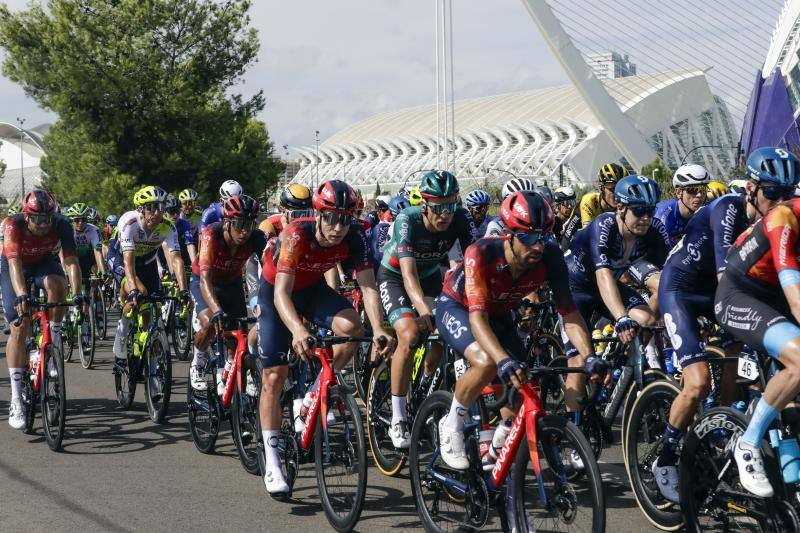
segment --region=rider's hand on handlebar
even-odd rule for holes
[[[433,332],[436,328],[435,323],[433,316],[429,313],[425,313],[420,315],[417,320],[418,325],[420,329],[424,330],[425,333],[429,334]]]
[[[640,326],[635,320],[627,316],[623,316],[618,319],[615,324],[614,327],[615,332],[622,343],[627,344],[633,342]]]
[[[382,328],[377,328],[373,333],[373,339],[374,353],[383,358],[389,357],[393,352],[396,346],[396,342],[395,338]]]
[[[298,328],[297,332],[293,332],[292,345],[293,352],[298,356],[305,360],[312,354],[314,347],[313,337],[309,333],[306,328]]]
[[[510,358],[505,358],[498,363],[498,375],[504,384],[511,385],[518,391],[527,380],[523,366],[520,362]]]
[[[28,312],[29,308],[29,297],[26,293],[25,295],[21,295],[16,298],[14,305],[18,315],[21,317]]]
[[[585,357],[584,364],[585,371],[591,376],[592,381],[599,381],[604,380],[610,369],[609,364],[604,360],[592,355]]]
[[[138,289],[134,289],[129,292],[126,298],[126,301],[129,302],[133,303],[134,306],[138,306],[139,300],[142,296],[142,294]]]
[[[212,317],[210,323],[214,329],[215,335],[220,335],[223,330],[223,321],[226,315],[222,310],[218,310]]]
[[[188,307],[191,303],[191,298],[190,291],[186,290],[184,290],[180,292],[180,298],[181,302],[184,307]]]

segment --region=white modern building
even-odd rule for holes
[[[29,129],[20,129],[16,124],[5,122],[0,122],[0,158],[6,165],[5,175],[0,182],[0,202],[5,201],[10,202],[21,199],[23,192],[23,178],[25,193],[41,184],[42,172],[39,162],[46,152],[43,138],[49,128],[50,124],[45,124]]]
[[[774,32],[770,48],[766,58],[762,73],[764,79],[779,68],[783,74],[789,94],[789,98],[796,115],[800,113],[800,2],[788,0],[785,4]]]
[[[637,75],[636,65],[631,62],[627,54],[623,55],[616,52],[588,54],[586,57],[586,63],[593,71],[598,80],[614,79]]]
[[[450,136],[454,162],[450,167],[461,179],[482,181],[496,170],[520,176],[543,178],[550,184],[557,183],[562,172],[567,182],[593,183],[599,166],[608,162],[623,160],[622,154],[577,90],[570,85],[458,101],[454,103],[455,134]],[[314,146],[297,148],[302,166],[294,179],[312,186],[316,179],[341,178],[361,187],[380,183],[382,191],[395,191],[417,170],[443,167],[437,153],[436,110],[434,104],[382,113],[365,119],[335,134],[320,144],[318,152]],[[725,104],[712,94],[702,68],[693,68],[660,73],[603,80],[603,85],[625,116],[648,141],[649,147],[672,167],[677,167],[693,146],[735,146],[738,138]],[[734,152],[704,149],[692,152],[688,160],[703,164],[716,176],[726,175],[733,164]]]

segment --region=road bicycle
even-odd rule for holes
[[[173,297],[162,306],[162,316],[166,331],[177,359],[181,361],[188,360],[192,352],[194,333],[192,325],[192,312],[190,306],[184,305],[179,298],[179,288],[177,282],[167,280],[162,282],[162,288],[167,296]]]
[[[586,373],[582,368],[539,367],[527,370],[529,380],[519,390],[522,400],[512,425],[491,471],[483,470],[479,449],[480,431],[489,428],[486,413],[500,408],[488,405],[481,397],[472,408],[463,430],[470,467],[463,471],[450,468],[442,460],[439,445],[439,422],[450,411],[453,395],[446,391],[435,391],[423,403],[413,423],[409,462],[413,498],[423,525],[428,532],[481,529],[489,523],[489,513],[492,508],[497,510],[503,531],[585,531],[602,532],[605,528],[605,502],[598,466],[588,442],[582,432],[565,418],[547,414],[540,393],[539,378],[570,373]],[[583,462],[583,476],[576,482],[570,457],[576,453]],[[513,389],[506,387],[501,403],[515,406]]]
[[[47,311],[52,308],[73,306],[71,301],[46,303],[33,299],[28,303],[33,309],[24,315],[31,317],[32,333],[26,344],[26,350],[29,355],[27,366],[23,372],[22,381],[22,400],[25,413],[25,433],[32,434],[36,411],[36,404],[40,402],[44,435],[49,448],[55,452],[61,448],[64,435],[66,419],[66,391],[63,356],[58,346],[52,342]],[[21,325],[23,317],[21,316],[14,322],[17,327]]]
[[[106,340],[107,336],[107,329],[108,321],[106,305],[106,296],[103,289],[107,279],[106,277],[90,277],[89,294],[90,310],[93,310],[94,336],[101,340]],[[90,368],[91,363],[84,368]]]
[[[145,396],[148,413],[152,421],[159,423],[164,421],[169,408],[172,380],[172,363],[159,305],[175,298],[158,295],[139,296],[138,305],[126,304],[122,311],[131,319],[131,325],[124,341],[124,346],[127,356],[122,362],[115,362],[113,370],[117,400],[121,408],[130,409],[134,399],[137,382],[144,376]]]
[[[257,357],[249,353],[247,342],[248,326],[256,322],[256,318],[227,318],[223,320],[223,330],[215,340],[215,356],[206,359],[203,369],[207,385],[205,391],[196,391],[189,385],[187,395],[188,417],[193,441],[200,452],[208,454],[214,451],[222,420],[228,419],[231,425],[233,440],[242,465],[247,472],[253,474],[259,474],[258,445],[258,404],[261,385],[261,367]],[[225,387],[222,395],[218,395],[218,371],[222,371]],[[226,354],[233,354],[232,359]]]
[[[65,338],[63,346],[64,360],[70,362],[77,346],[82,367],[86,369],[90,368],[94,359],[96,343],[96,325],[93,314],[91,312],[87,315],[84,314],[82,307],[75,307],[66,313],[62,329]],[[90,300],[90,311],[92,303]]]
[[[299,466],[313,452],[313,456],[322,507],[331,526],[338,531],[350,531],[355,527],[363,509],[366,494],[367,474],[367,462],[366,443],[361,413],[350,388],[337,382],[336,374],[333,369],[333,345],[355,342],[372,342],[371,337],[317,335],[308,339],[315,347],[311,361],[314,368],[319,368],[319,381],[317,391],[305,417],[305,425],[302,433],[296,434],[292,413],[292,395],[288,388],[281,401],[284,414],[278,448],[282,463],[284,477],[291,490],[294,486]],[[259,438],[259,463],[261,475],[265,473],[264,442]],[[329,419],[329,412],[334,415]]]

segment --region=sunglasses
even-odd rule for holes
[[[253,230],[256,226],[256,220],[249,218],[240,218],[238,219],[227,219],[234,228],[241,231],[249,230]]]
[[[772,201],[789,199],[793,196],[795,191],[795,187],[791,186],[787,187],[774,186],[772,187],[759,187],[765,198]]]
[[[52,221],[52,215],[40,215],[34,214],[32,215],[28,215],[28,220],[35,225],[39,225],[42,226],[46,225],[50,225]]]
[[[329,211],[322,211],[321,216],[322,220],[328,225],[335,227],[336,225],[348,226],[352,223],[353,219],[353,215],[346,213],[340,213]]]
[[[654,215],[656,208],[655,206],[635,206],[628,209],[633,213],[635,217],[640,218],[646,216],[652,217]]]
[[[551,234],[547,232],[538,232],[534,233],[515,233],[515,237],[525,246],[532,246],[540,242],[544,242],[549,238]]]
[[[425,205],[430,209],[437,215],[441,215],[447,213],[454,213],[460,203],[454,202],[439,204],[435,204],[426,202]]]
[[[708,187],[704,185],[696,185],[692,186],[688,186],[681,189],[682,191],[687,193],[691,196],[706,195],[708,191]]]
[[[483,212],[488,210],[489,206],[487,205],[475,205],[477,206],[473,206],[470,208],[474,211],[478,211]]]
[[[144,210],[151,212],[163,212],[164,210],[164,203],[162,202],[153,202],[145,204],[144,205]]]
[[[190,207],[192,208],[196,206],[196,202],[194,201],[184,201],[186,202],[182,202],[182,206],[186,207]]]
[[[311,210],[304,210],[291,210],[287,211],[287,215],[289,220],[293,220],[301,218],[307,218],[313,216]]]

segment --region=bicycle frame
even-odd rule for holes
[[[32,384],[32,388],[37,395],[40,391],[41,385],[44,379],[44,372],[48,362],[46,359],[47,350],[52,343],[46,307],[38,311],[32,315],[32,321],[39,319],[41,322],[41,341],[39,345],[40,358],[38,367],[36,373],[33,377]],[[29,368],[31,363],[29,362]]]
[[[236,348],[233,363],[226,378],[226,385],[224,394],[221,400],[221,404],[226,410],[230,407],[234,391],[234,386],[235,380],[239,380],[239,391],[245,390],[245,375],[241,371],[243,358],[248,349],[247,344],[247,330],[237,329],[224,331],[220,334],[220,342],[224,343],[227,351],[227,346],[226,339],[234,339],[236,342]]]
[[[301,435],[300,441],[300,445],[302,449],[307,451],[311,448],[315,434],[317,419],[322,409],[322,422],[323,430],[327,435],[328,391],[329,385],[336,382],[335,374],[333,368],[333,349],[329,346],[324,347],[317,347],[314,351],[314,355],[320,362],[322,366],[320,374],[320,379],[315,400],[307,412],[305,427]]]

